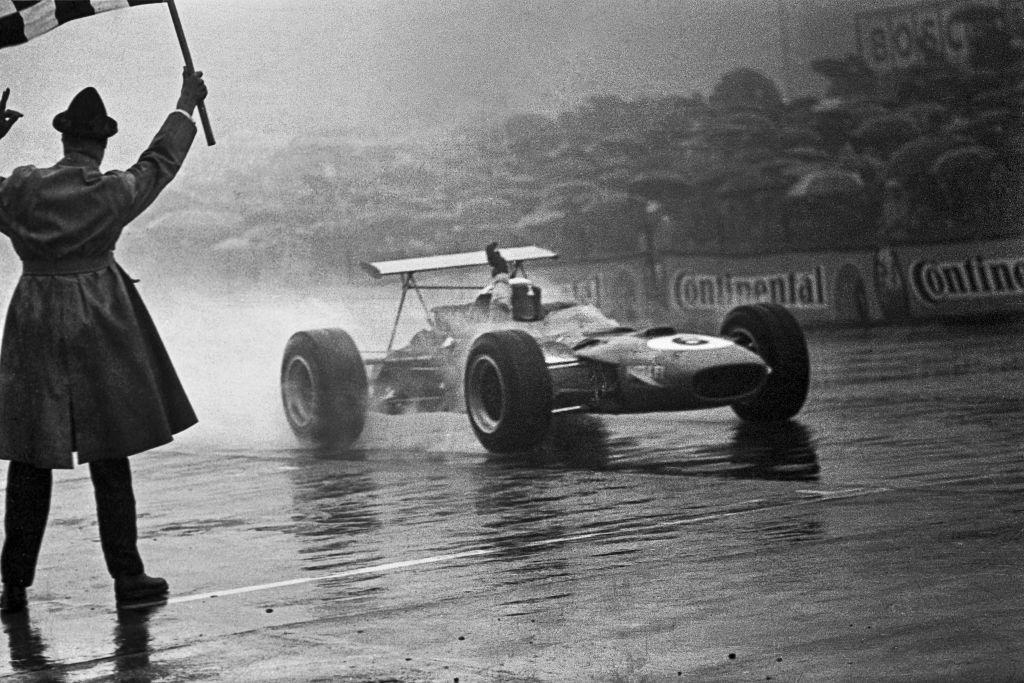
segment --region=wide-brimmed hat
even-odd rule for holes
[[[53,121],[53,127],[63,134],[75,137],[104,141],[118,132],[117,122],[107,115],[103,101],[94,87],[87,87],[77,94],[72,100],[66,111],[57,114]]]

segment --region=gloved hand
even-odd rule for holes
[[[17,120],[22,117],[21,113],[14,110],[7,109],[6,105],[11,90],[7,87],[4,91],[0,100],[0,139],[6,135]]]
[[[492,277],[500,273],[509,273],[509,269],[507,261],[501,256],[497,249],[497,242],[492,242],[486,246],[485,251],[489,265],[492,265]]]
[[[182,84],[179,98],[176,107],[185,111],[191,114],[199,103],[204,101],[208,93],[208,89],[203,78],[203,71],[190,71],[186,66],[182,73]]]

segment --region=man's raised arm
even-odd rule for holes
[[[202,72],[189,72],[186,68],[183,72],[182,86],[175,110],[171,112],[149,146],[134,165],[120,175],[124,180],[131,196],[131,203],[123,220],[127,224],[152,203],[167,184],[174,178],[185,158],[196,134],[196,127],[191,114],[207,94],[207,87],[202,77]]]

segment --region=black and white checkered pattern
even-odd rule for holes
[[[165,0],[0,0],[0,48],[24,43],[67,22],[78,18],[91,16],[101,12],[145,4],[161,3]]]

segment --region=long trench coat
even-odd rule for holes
[[[72,151],[51,168],[19,167],[0,183],[0,231],[9,237],[25,268],[9,304],[0,353],[0,458],[47,468],[73,468],[73,451],[77,451],[80,463],[127,456],[170,442],[172,435],[196,423],[196,418],[155,327],[131,279],[113,259],[112,252],[123,229],[149,205],[177,173],[196,134],[195,124],[182,113],[171,113],[139,161],[125,171],[100,172],[96,160]]]

